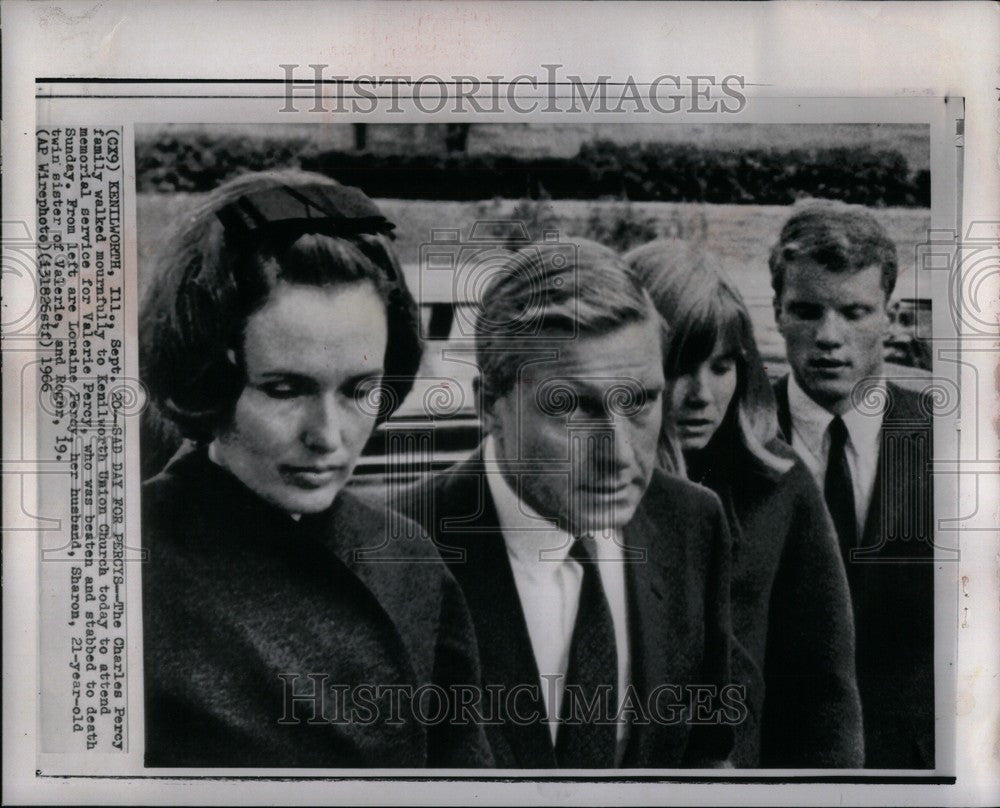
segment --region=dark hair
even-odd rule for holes
[[[784,473],[791,466],[787,459],[772,452],[768,447],[778,436],[776,403],[757,347],[750,315],[738,291],[724,275],[715,256],[706,251],[693,249],[679,241],[660,239],[626,255],[663,317],[670,323],[670,335],[664,355],[664,373],[668,383],[690,372],[710,357],[718,344],[730,347],[737,366],[737,388],[726,420],[731,423],[739,441],[764,472]],[[668,468],[676,467],[676,455],[671,434],[664,430],[661,446],[661,464]]]
[[[782,228],[778,241],[771,250],[769,261],[772,287],[777,300],[781,297],[786,267],[791,263],[806,259],[831,272],[858,272],[876,265],[881,268],[881,286],[888,300],[894,289],[898,272],[898,262],[896,246],[872,214],[863,207],[825,200],[805,203],[798,207]]]
[[[371,283],[386,307],[388,334],[381,419],[387,417],[411,389],[422,353],[416,307],[386,236],[393,227],[365,194],[320,175],[293,170],[246,174],[217,188],[179,225],[164,246],[140,309],[140,373],[158,410],[177,426],[184,438],[207,440],[226,424],[245,385],[244,369],[229,358],[232,351],[238,358],[248,317],[261,308],[279,282],[323,287],[364,282]]]
[[[606,334],[633,323],[660,319],[648,295],[626,264],[609,248],[587,242],[574,242],[555,244],[543,243],[522,247],[503,259],[483,291],[475,327],[477,360],[481,374],[481,399],[487,412],[496,400],[512,389],[520,369],[542,345],[551,345],[553,337],[564,339],[580,335]]]

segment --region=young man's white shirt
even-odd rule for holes
[[[881,408],[877,414],[866,414],[853,407],[841,416],[847,429],[849,437],[846,447],[847,462],[851,473],[857,525],[857,537],[862,537],[873,494],[879,458],[883,417]],[[814,476],[821,492],[824,490],[830,443],[828,429],[835,416],[808,396],[797,383],[793,374],[788,375],[788,399],[792,430],[792,445]],[[883,401],[888,394],[883,380],[866,392],[873,400]]]

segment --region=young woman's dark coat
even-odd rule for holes
[[[737,730],[733,763],[740,767],[860,767],[863,762],[863,732],[855,669],[855,640],[850,596],[842,559],[825,505],[812,476],[790,447],[777,439],[767,447],[775,454],[794,462],[785,474],[765,469],[724,425],[706,450],[693,459],[691,474],[721,498],[733,538],[731,605],[736,644],[733,660],[734,678],[746,685],[750,716]]]

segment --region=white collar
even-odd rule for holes
[[[531,567],[541,568],[539,572],[554,572],[557,563],[535,564],[541,560],[548,562],[565,561],[574,540],[572,535],[558,528],[552,520],[541,516],[529,505],[518,497],[500,470],[493,436],[488,436],[484,443],[483,456],[485,474],[508,552],[514,560]]]
[[[788,399],[793,428],[816,456],[822,457],[825,437],[830,424],[835,416],[807,395],[798,384],[791,372],[788,378]],[[876,413],[864,413],[854,406],[841,416],[847,429],[851,444],[857,452],[878,443],[884,414],[882,407]],[[886,401],[888,395],[884,379],[880,380],[866,391],[866,397],[871,396],[873,401]]]

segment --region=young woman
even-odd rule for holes
[[[343,489],[372,429],[410,390],[421,354],[415,307],[386,237],[392,227],[363,193],[320,176],[291,171],[243,176],[217,189],[185,220],[165,249],[141,310],[141,373],[156,407],[188,441],[162,472],[143,486],[143,540],[148,556],[143,575],[146,762],[148,766],[442,767],[491,765],[485,736],[475,722],[436,721],[440,696],[479,682],[476,644],[463,596],[428,540],[397,541],[384,551],[386,516]]]
[[[738,292],[721,275],[710,256],[698,253],[679,242],[663,240],[639,247],[626,256],[671,328],[664,368],[670,392],[668,419],[671,427],[663,435],[664,463],[714,491],[724,504],[733,537],[731,602],[735,639],[733,669],[739,683],[745,685],[749,718],[737,729],[733,763],[740,767],[861,767],[863,760],[861,714],[854,669],[854,635],[845,570],[823,501],[807,469],[778,437],[775,403],[755,341],[750,316]]]

